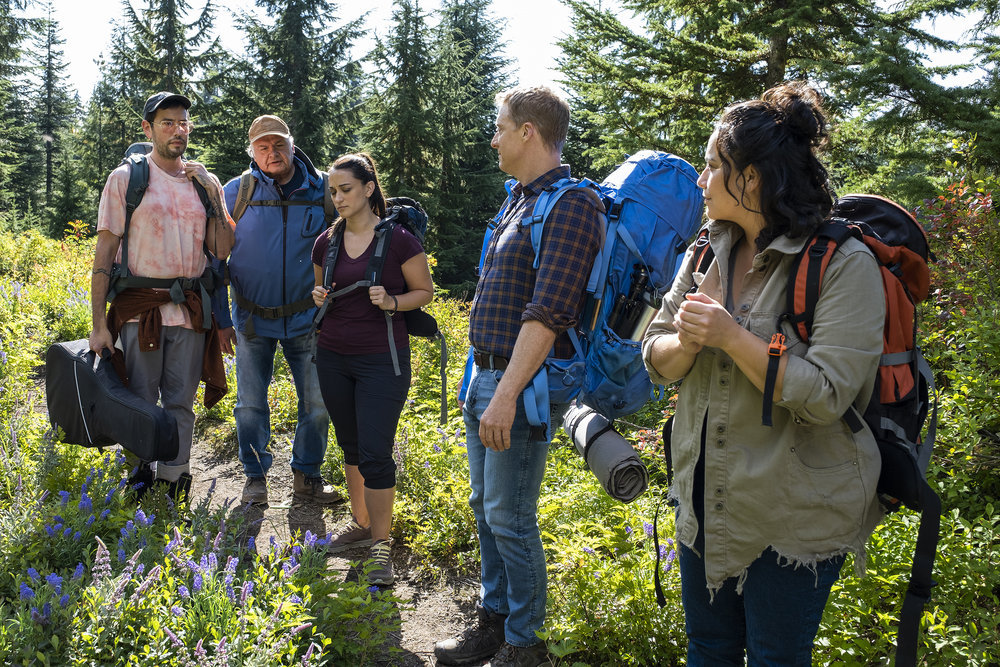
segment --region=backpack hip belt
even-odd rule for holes
[[[253,316],[274,320],[279,319],[312,309],[315,305],[311,296],[296,301],[292,303],[274,307],[267,307],[261,306],[251,301],[239,293],[233,285],[232,293],[233,299],[240,308],[248,312],[245,328],[245,335],[251,339],[255,337],[255,329],[253,321]]]
[[[181,277],[173,278],[154,278],[120,274],[121,266],[116,264],[112,270],[112,275],[106,301],[111,302],[120,293],[127,289],[139,288],[164,289],[169,291],[172,303],[179,304],[186,302],[184,291],[200,291],[202,306],[203,321],[209,324],[212,320],[211,301],[211,295],[222,283],[222,276],[211,265],[207,265],[201,276],[194,278]]]

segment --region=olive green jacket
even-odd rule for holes
[[[706,422],[705,481],[705,570],[709,589],[715,591],[730,577],[737,577],[740,591],[749,565],[769,546],[791,563],[812,566],[818,561],[849,552],[857,554],[856,565],[863,572],[865,561],[864,544],[883,514],[875,493],[881,462],[873,436],[867,427],[855,435],[841,417],[852,404],[862,412],[870,398],[880,356],[885,305],[878,266],[864,244],[852,237],[831,257],[816,310],[810,343],[806,346],[787,323],[782,326],[788,346],[782,393],[773,403],[773,427],[761,425],[762,394],[722,350],[704,347],[680,385],[670,446],[675,474],[671,495],[678,503],[676,523],[677,540],[692,548],[699,528],[692,504],[694,473],[699,456],[702,424]],[[735,321],[764,340],[770,340],[786,304],[787,277],[793,259],[807,241],[781,236],[755,257],[750,271],[743,278],[741,301],[732,307]],[[703,276],[693,274],[693,247],[689,249],[674,285],[645,336],[642,353],[653,382],[664,384],[681,379],[660,377],[649,361],[651,345],[658,336],[674,334],[673,317],[693,284],[725,305],[730,251],[744,232],[730,222],[710,222],[710,243],[717,257]]]

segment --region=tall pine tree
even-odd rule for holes
[[[434,186],[440,175],[439,147],[442,140],[435,116],[435,55],[432,51],[432,37],[427,21],[416,0],[395,0],[390,32],[384,40],[378,40],[370,58],[374,72],[371,78],[372,88],[364,106],[363,125],[360,136],[362,146],[372,154],[379,166],[386,192],[391,195],[408,196],[421,201],[431,215],[437,212],[437,190]]]
[[[565,52],[559,66],[583,112],[582,123],[596,130],[600,137],[589,153],[599,167],[610,167],[626,153],[647,147],[669,150],[698,163],[716,117],[729,103],[758,96],[763,90],[786,79],[809,79],[830,93],[834,117],[848,118],[865,103],[879,132],[904,132],[929,118],[955,112],[959,96],[932,81],[934,72],[920,53],[929,47],[956,48],[954,43],[940,39],[917,27],[920,19],[963,8],[970,0],[907,1],[888,9],[860,0],[820,3],[809,0],[767,0],[755,4],[729,0],[706,4],[689,0],[626,0],[622,5],[644,21],[642,33],[633,32],[612,14],[580,0],[566,0],[573,11],[573,34],[560,42]],[[879,137],[872,134],[865,138],[875,143]]]
[[[130,36],[128,51],[117,54],[119,58],[128,63],[134,76],[150,93],[160,90],[184,93],[194,93],[204,73],[212,68],[221,56],[221,48],[213,32],[215,9],[210,0],[206,0],[205,5],[192,21],[184,22],[192,9],[189,0],[148,0],[142,12],[136,12],[129,0],[124,0],[124,6],[127,30]]]
[[[451,290],[456,296],[471,295],[475,287],[475,268],[485,223],[494,215],[504,196],[503,183],[505,175],[499,170],[496,153],[491,147],[496,111],[493,98],[510,84],[509,69],[501,54],[504,23],[491,14],[489,0],[446,0],[441,7],[435,47],[440,53],[435,110],[442,140],[438,208],[430,237],[437,263],[435,277],[439,284]]]
[[[360,64],[350,57],[350,49],[361,33],[362,19],[346,21],[338,27],[332,27],[331,17],[337,15],[337,5],[327,0],[257,0],[257,4],[266,14],[266,20],[247,14],[239,20],[249,40],[248,54],[254,76],[251,82],[250,94],[257,104],[256,113],[278,114],[289,124],[297,145],[301,146],[321,168],[353,143],[357,120],[358,80],[361,74]],[[252,116],[243,127],[244,136]]]
[[[42,31],[35,40],[33,62],[36,79],[33,93],[34,107],[33,112],[34,122],[44,148],[44,207],[50,207],[53,198],[54,174],[57,162],[63,157],[63,144],[75,118],[78,103],[68,84],[66,72],[67,66],[61,46],[66,42],[61,37],[58,23],[52,18],[53,8],[50,0],[46,17],[42,25]]]

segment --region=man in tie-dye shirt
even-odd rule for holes
[[[105,309],[113,262],[127,262],[130,273],[139,277],[169,279],[202,277],[207,261],[206,249],[222,260],[228,255],[234,241],[232,223],[222,202],[221,183],[200,164],[182,160],[192,126],[187,112],[192,102],[183,95],[161,92],[152,95],[144,105],[142,129],[154,147],[148,158],[149,184],[128,225],[128,257],[121,257],[121,240],[125,232],[126,200],[130,169],[125,163],[110,174],[101,197],[97,226],[98,234],[92,278],[92,330],[89,347],[98,353],[105,349],[114,352],[116,341],[111,333],[119,327]],[[205,355],[206,335],[212,324],[203,320],[198,291],[189,289],[187,302],[176,303],[165,295],[166,290],[125,289],[112,300],[112,311],[128,302],[130,310],[116,343],[123,350],[131,391],[153,404],[158,401],[177,420],[179,447],[177,457],[171,461],[140,461],[131,481],[149,485],[155,480],[162,481],[175,499],[187,492],[191,485],[190,460],[194,418],[193,405]],[[194,178],[206,189],[214,211],[206,223],[206,209],[192,182]]]

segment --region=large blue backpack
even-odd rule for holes
[[[668,153],[645,150],[630,156],[599,185],[589,180],[564,179],[553,184],[538,196],[532,214],[519,222],[529,229],[538,269],[544,221],[560,198],[572,189],[590,189],[602,199],[606,210],[605,242],[591,270],[587,287],[588,298],[579,325],[568,332],[576,350],[575,359],[565,360],[549,357],[524,392],[529,422],[534,426],[547,426],[548,404],[576,399],[611,419],[638,411],[655,393],[642,359],[641,339],[663,296],[669,290],[678,267],[678,260],[702,222],[702,194],[697,185],[698,173],[687,161]],[[492,235],[510,204],[510,197],[487,228],[479,264],[481,270]],[[471,366],[471,352],[464,381],[468,382]],[[515,181],[507,181],[508,194]]]

